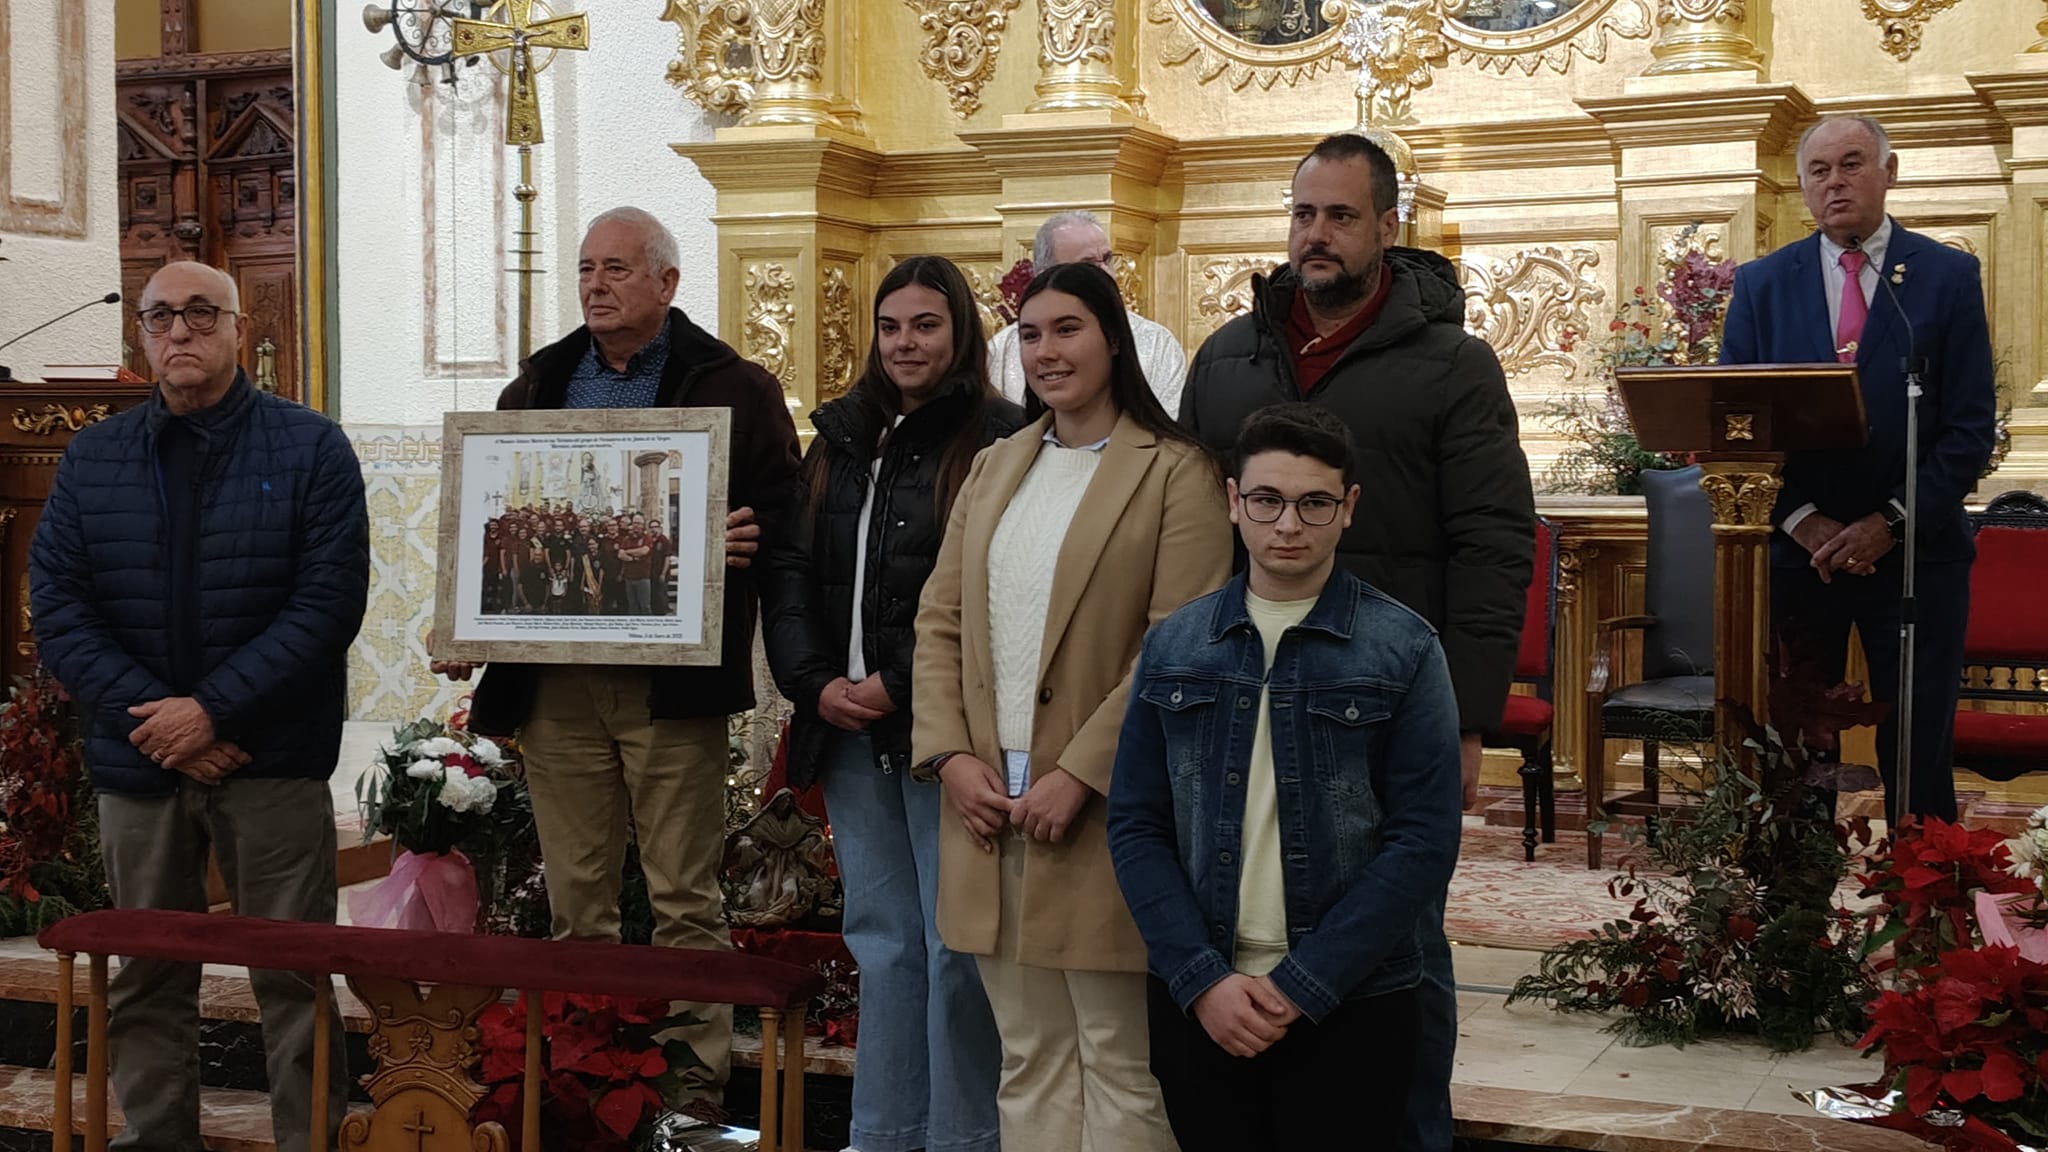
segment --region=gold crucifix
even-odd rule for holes
[[[502,21],[455,19],[451,25],[451,46],[455,56],[481,55],[505,51],[509,58],[498,66],[511,76],[505,143],[528,146],[543,141],[536,80],[538,72],[546,68],[556,49],[585,50],[589,47],[586,15],[579,13],[556,16],[543,0],[499,0],[485,15],[494,17],[503,12]],[[535,62],[535,50],[546,50],[548,55]]]

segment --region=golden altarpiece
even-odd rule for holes
[[[678,44],[669,79],[694,102],[737,121],[709,142],[675,146],[718,190],[719,332],[782,379],[797,417],[848,388],[866,354],[873,287],[893,262],[921,251],[948,255],[970,273],[992,329],[999,281],[1050,211],[1084,207],[1106,220],[1128,301],[1194,346],[1248,305],[1249,277],[1285,259],[1285,198],[1294,162],[1325,132],[1367,124],[1402,155],[1408,239],[1458,261],[1468,290],[1467,324],[1496,347],[1523,415],[1523,439],[1538,469],[1562,447],[1541,413],[1558,396],[1606,387],[1597,348],[1618,303],[1661,278],[1683,232],[1713,255],[1748,259],[1809,232],[1792,158],[1799,132],[1823,113],[1870,113],[1886,124],[1902,160],[1890,210],[1905,224],[1979,256],[2012,433],[2011,451],[1985,491],[2048,486],[2048,7],[2036,0],[1384,0],[668,0]],[[1596,621],[1640,604],[1643,524],[1640,500],[1539,497],[1560,533],[1559,696],[1575,700],[1591,660]],[[1565,787],[1594,753],[1583,708],[1560,708],[1557,763]]]

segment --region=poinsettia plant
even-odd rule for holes
[[[1886,905],[1890,921],[1871,941],[1892,943],[1895,985],[1870,1004],[1870,1026],[1859,1045],[1882,1056],[1892,1115],[1872,1119],[1951,1146],[2009,1147],[2048,1140],[2048,964],[2014,943],[2015,930],[2031,945],[2039,941],[2043,913],[2041,860],[2035,834],[2048,819],[2046,810],[2011,842],[1992,829],[1969,829],[1937,819],[1915,820],[1899,830],[1864,882]]]
[[[1975,894],[1982,891],[1993,895],[2039,893],[2038,882],[2012,872],[2013,861],[2005,838],[1998,831],[1929,819],[1914,822],[1892,837],[1862,877],[1866,895],[1876,895],[1887,909],[1885,926],[1872,934],[1867,947],[1873,953],[1890,943],[1891,958],[1879,960],[1880,967],[1911,973],[1936,965],[1940,956],[1971,947],[1977,938]]]
[[[545,1149],[575,1149],[579,1152],[623,1152],[644,1146],[667,1101],[683,1097],[683,1073],[700,1063],[685,1041],[658,1041],[659,1033],[694,1021],[686,1015],[671,1015],[668,1002],[545,992],[542,996],[542,1142]],[[515,1149],[519,1147],[524,1099],[527,993],[514,1004],[492,1004],[477,1019],[482,1059],[481,1081],[489,1092],[473,1113],[474,1122],[496,1121],[505,1126]]]

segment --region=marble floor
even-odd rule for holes
[[[1603,1030],[1604,1017],[1560,1014],[1539,1003],[1506,1004],[1506,992],[1520,976],[1534,970],[1539,953],[1505,949],[1455,947],[1454,961],[1459,983],[1460,1025],[1454,1083],[1584,1097],[1795,1115],[1812,1113],[1790,1096],[1797,1089],[1867,1082],[1881,1077],[1881,1066],[1825,1036],[1808,1052],[1779,1055],[1752,1041],[1715,1039],[1679,1049],[1629,1047]]]

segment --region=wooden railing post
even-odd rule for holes
[[[53,1148],[61,1152],[71,1152],[73,1132],[73,1072],[74,954],[65,952],[58,955],[58,974],[55,1067],[55,1095],[52,1130]]]
[[[806,1013],[804,1007],[798,1005],[788,1020],[784,1038],[781,1138],[780,1148],[785,1152],[804,1152],[803,1135]],[[769,1072],[763,1068],[764,1079]]]
[[[521,1148],[531,1152],[541,1149],[541,1093],[542,1089],[541,1062],[543,1011],[541,994],[535,990],[524,993],[527,1007]]]
[[[86,1152],[106,1152],[109,1122],[107,1105],[108,1083],[108,957],[94,953],[89,958],[88,1038],[86,1101]]]
[[[331,1135],[326,1123],[330,1105],[329,1078],[331,1074],[331,1053],[332,1035],[330,1016],[333,1010],[333,975],[315,973],[313,977],[314,989],[314,1014],[309,1152],[327,1152]]]
[[[763,1149],[780,1149],[784,1146],[776,1132],[780,1112],[778,1104],[779,1075],[776,1065],[778,1054],[777,1043],[781,1018],[781,1009],[762,1007],[759,1011],[762,1033],[762,1056],[760,1074],[760,1133],[759,1146]]]

